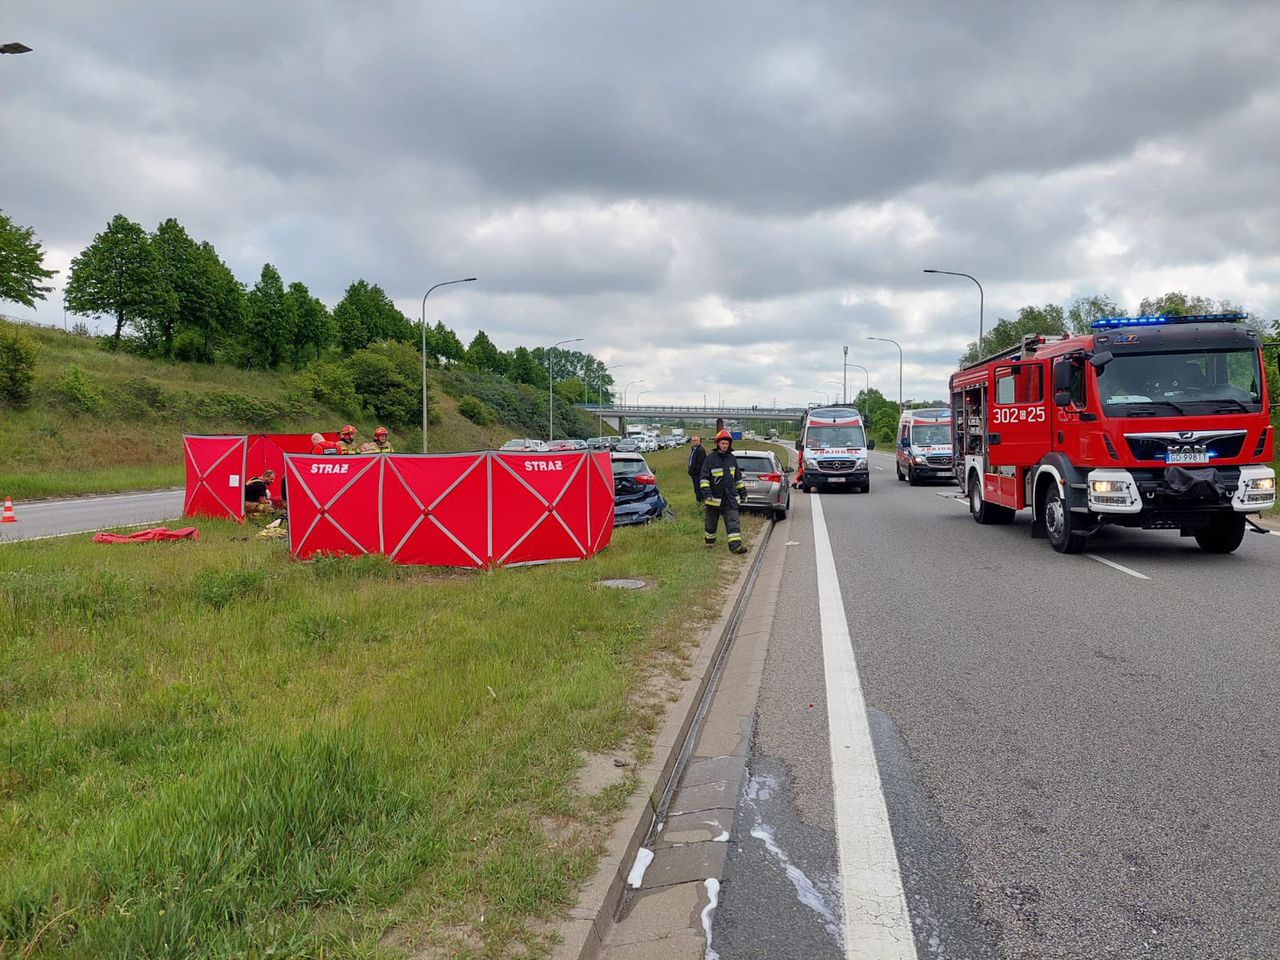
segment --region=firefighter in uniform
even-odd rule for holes
[[[722,429],[715,435],[715,449],[708,453],[703,464],[700,482],[704,512],[704,543],[710,548],[716,544],[719,519],[723,517],[730,552],[740,554],[749,550],[742,542],[739,520],[739,498],[745,496],[746,486],[736,459],[732,452],[732,437],[728,431]]]
[[[379,426],[374,431],[374,441],[370,452],[387,454],[395,452],[388,440],[388,429],[384,426]]]
[[[357,440],[357,432],[355,426],[347,424],[343,426],[339,434],[338,449],[340,454],[345,455],[357,454],[360,453],[360,446]]]

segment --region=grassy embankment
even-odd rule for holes
[[[200,541],[125,547],[96,546],[83,537],[6,546],[0,553],[0,957],[401,956],[402,949],[442,957],[545,956],[550,923],[571,904],[574,886],[589,876],[608,822],[619,810],[630,782],[585,797],[573,789],[583,752],[643,752],[662,706],[642,681],[656,669],[679,671],[682,645],[719,610],[719,594],[742,561],[704,548],[683,469],[684,450],[650,456],[678,513],[675,521],[616,531],[612,547],[591,561],[477,574],[394,567],[376,558],[290,562],[284,542],[251,539],[252,527],[200,521]],[[615,592],[594,585],[610,576],[645,577],[654,585],[644,592]]]
[[[326,409],[291,390],[288,374],[195,364],[161,362],[102,350],[96,340],[68,335],[57,329],[16,325],[38,345],[34,401],[26,411],[2,410],[6,451],[0,470],[0,495],[20,500],[178,486],[185,482],[181,437],[182,433],[311,432],[337,429],[343,422],[355,422],[365,440],[371,437],[375,422]],[[460,416],[457,399],[440,388],[444,371],[431,371],[433,408],[440,421],[429,428],[432,451],[484,449],[523,433],[502,423],[482,427]],[[421,450],[421,429],[407,428],[392,435],[398,450]],[[83,374],[78,384],[67,384],[73,365]]]

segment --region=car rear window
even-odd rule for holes
[[[739,467],[743,473],[770,473],[775,472],[773,465],[769,459],[761,457],[738,457]]]
[[[615,460],[612,464],[614,476],[632,476],[643,473],[652,473],[646,462],[642,460]]]

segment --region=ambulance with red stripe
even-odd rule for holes
[[[1233,552],[1243,540],[1247,515],[1269,509],[1275,504],[1274,442],[1260,333],[1240,314],[1101,319],[1088,334],[1049,338],[1031,335],[1017,346],[964,367],[950,379],[956,477],[978,524],[1009,523],[1020,508],[1031,510],[1033,536],[1047,538],[1057,552],[1076,553],[1105,525],[1176,530],[1209,553]]]
[[[951,412],[949,408],[924,408],[904,411],[900,416],[896,447],[896,473],[899,481],[908,481],[913,487],[926,479],[954,480],[952,442]]]
[[[874,449],[875,442],[867,437],[864,420],[857,408],[828,406],[809,409],[803,422],[800,439],[796,443],[800,462],[796,485],[806,492],[812,489],[850,489],[868,493],[870,484],[868,460],[868,449]]]

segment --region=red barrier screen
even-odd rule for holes
[[[311,434],[263,434],[248,436],[247,467],[247,477],[258,477],[268,468],[274,472],[276,479],[268,488],[272,500],[284,499],[282,494],[287,485],[285,481],[285,453],[307,454],[312,450]],[[335,432],[321,434],[326,440],[335,441],[339,435]]]
[[[244,521],[244,484],[246,477],[247,438],[243,436],[184,436],[184,457],[186,465],[186,487],[183,516],[204,516]]]
[[[330,457],[288,454],[285,459],[288,479],[290,547],[294,557],[302,559],[321,553],[349,555],[381,551],[396,563],[486,568],[494,564],[509,565],[583,559],[593,555],[610,542],[613,516],[612,470],[607,453],[509,454],[482,452],[438,455],[369,455]]]
[[[306,557],[318,553],[350,555],[382,552],[380,524],[380,487],[383,455],[318,456],[290,455],[286,459],[290,495],[288,505],[290,552],[296,557]]]

